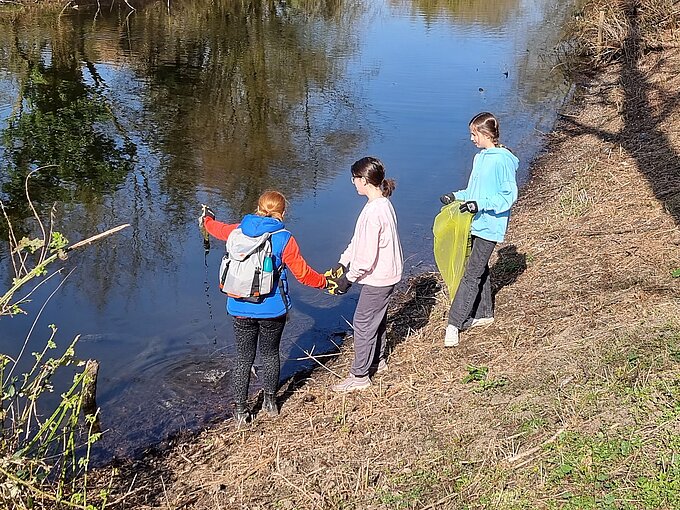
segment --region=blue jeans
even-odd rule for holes
[[[490,272],[488,262],[497,243],[472,235],[472,248],[461,280],[450,309],[448,323],[455,326],[460,330],[464,328],[464,324],[468,319],[493,317],[493,306],[491,292]]]

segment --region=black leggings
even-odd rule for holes
[[[275,393],[278,388],[280,369],[279,347],[286,320],[286,315],[269,319],[260,319],[244,317],[234,317],[234,324],[236,355],[236,364],[233,375],[235,400],[238,404],[247,401],[251,369],[256,356],[256,352],[259,342],[260,354],[263,366],[261,371],[262,387],[266,393]]]

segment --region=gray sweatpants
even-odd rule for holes
[[[386,324],[387,310],[389,299],[394,289],[394,285],[385,287],[378,287],[367,285],[362,285],[360,294],[353,320],[354,338],[354,359],[350,371],[354,376],[361,377],[368,375],[370,366],[385,357],[386,339]]]

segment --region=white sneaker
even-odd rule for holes
[[[456,347],[459,343],[459,331],[457,327],[449,324],[446,328],[446,331],[444,341],[444,347]]]
[[[350,373],[346,379],[340,383],[331,387],[333,391],[341,393],[346,393],[365,389],[371,386],[371,382],[369,376],[358,377]]]
[[[471,324],[470,322],[469,328],[479,327],[491,325],[494,321],[494,317],[486,317],[484,318],[472,319]]]
[[[387,363],[385,359],[380,359],[378,363],[376,364],[372,364],[369,370],[369,374],[377,374],[382,373],[388,370],[389,368]]]

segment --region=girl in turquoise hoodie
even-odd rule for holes
[[[474,215],[471,227],[472,248],[466,267],[450,309],[444,343],[445,347],[453,347],[459,344],[459,330],[491,324],[494,320],[489,273],[489,261],[496,244],[504,240],[511,208],[517,198],[516,172],[519,164],[518,158],[499,143],[499,124],[495,116],[485,111],[473,117],[469,124],[471,140],[481,151],[474,157],[472,171],[466,188],[439,197],[442,203],[448,204],[455,200],[461,201],[460,210]]]

